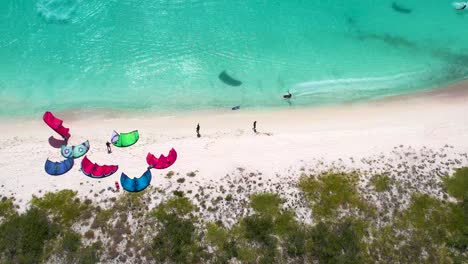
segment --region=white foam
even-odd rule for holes
[[[66,22],[70,20],[77,9],[81,0],[39,0],[36,5],[37,11],[40,15],[50,22]]]

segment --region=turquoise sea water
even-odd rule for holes
[[[190,110],[228,108],[239,104],[241,108],[288,107],[288,103],[280,98],[289,89],[293,94],[292,105],[315,105],[345,102],[413,92],[468,78],[468,11],[455,11],[450,0],[401,0],[397,1],[373,0],[332,1],[328,0],[190,0],[1,0],[0,8],[0,116],[31,115],[44,110],[62,110],[80,108],[117,108],[156,111]],[[218,74],[224,70],[244,84],[237,87],[228,86],[218,79]],[[412,12],[401,12],[392,7],[393,3]]]

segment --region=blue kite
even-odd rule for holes
[[[60,162],[53,162],[48,159],[46,160],[45,165],[45,171],[50,175],[56,176],[61,175],[69,171],[73,167],[74,163],[74,159],[73,158],[69,158]]]
[[[152,176],[151,172],[148,168],[146,171],[141,177],[137,178],[130,179],[125,173],[122,173],[121,176],[120,180],[122,188],[129,192],[139,192],[147,188],[151,182]]]

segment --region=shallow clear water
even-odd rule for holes
[[[0,8],[0,115],[5,116],[34,114],[47,109],[58,110],[93,107],[163,111],[226,108],[241,104],[241,109],[257,107],[287,107],[288,103],[280,98],[289,89],[293,94],[292,105],[315,105],[367,99],[418,91],[466,78],[468,74],[468,11],[455,11],[450,1],[432,0],[396,0],[397,6],[411,10],[409,14],[392,9],[393,1],[361,0],[334,1],[324,0],[229,0],[146,0],[1,0]],[[219,80],[217,75],[224,70],[244,84],[237,87],[227,85]]]

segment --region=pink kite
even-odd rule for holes
[[[118,166],[116,165],[99,165],[95,163],[93,163],[85,156],[82,161],[81,164],[81,169],[84,174],[90,177],[95,178],[102,178],[110,176],[118,170]]]
[[[67,128],[62,125],[63,121],[62,120],[55,117],[51,112],[48,111],[44,113],[43,118],[44,122],[51,128],[56,132],[59,134],[66,140],[71,136],[69,132],[69,128]]]
[[[167,156],[165,156],[161,154],[159,158],[156,158],[153,154],[149,153],[148,154],[146,159],[149,166],[152,168],[160,169],[164,169],[169,167],[174,164],[177,158],[177,152],[172,148]]]

